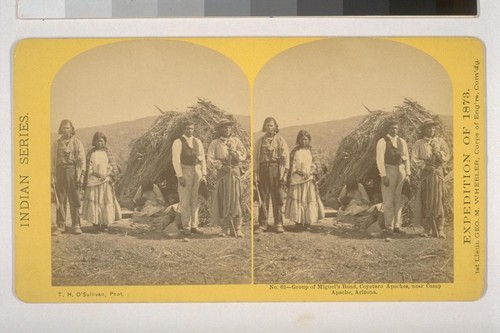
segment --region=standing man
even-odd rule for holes
[[[69,206],[73,229],[73,233],[77,235],[82,234],[81,225],[81,220],[79,211],[81,204],[79,193],[79,188],[83,185],[86,166],[86,159],[83,144],[75,136],[75,129],[71,121],[66,119],[60,123],[58,134],[61,135],[59,139],[53,143],[51,153],[52,178],[51,183],[56,195],[57,209],[57,219],[56,217],[57,228],[52,235],[56,235],[67,232],[66,228],[67,206]]]
[[[198,191],[201,181],[204,181],[207,173],[204,149],[202,142],[198,139],[194,137],[194,123],[188,119],[183,125],[183,135],[173,142],[172,151],[172,159],[173,165],[178,181],[179,206],[181,213],[182,227],[181,232],[186,234],[193,233],[200,234],[204,233],[198,228],[199,222],[198,212],[200,204],[198,197]]]
[[[260,233],[267,231],[268,225],[269,200],[271,197],[275,229],[277,233],[284,233],[282,208],[284,204],[282,196],[280,194],[280,188],[286,184],[289,162],[289,153],[287,143],[282,137],[278,135],[279,129],[276,121],[272,116],[265,119],[262,130],[266,134],[257,140],[254,151],[254,182],[259,192],[262,201],[259,210],[259,214],[258,218],[259,224],[255,229],[254,233]]]
[[[383,207],[385,226],[385,230],[388,234],[397,233],[404,234],[405,232],[401,229],[402,223],[402,190],[404,182],[409,180],[409,176],[411,172],[407,143],[402,138],[398,137],[399,126],[396,121],[390,121],[388,125],[388,134],[379,140],[376,147],[376,162],[382,181],[381,188],[383,200]]]
[[[421,138],[415,142],[412,151],[412,162],[414,166],[420,173],[420,185],[417,191],[414,212],[415,219],[420,221],[424,229],[421,236],[428,237],[434,234],[440,238],[445,238],[444,227],[444,194],[445,190],[443,165],[450,160],[450,151],[445,141],[436,135],[437,133],[436,129],[437,123],[431,119],[425,119],[420,127]]]

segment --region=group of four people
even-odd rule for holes
[[[198,192],[201,183],[206,181],[207,169],[207,162],[217,170],[217,183],[213,196],[211,214],[212,222],[220,225],[222,229],[220,236],[229,234],[243,238],[242,230],[241,180],[240,165],[247,157],[247,152],[243,144],[233,133],[233,122],[223,118],[216,125],[217,136],[209,146],[206,160],[202,141],[194,137],[194,123],[190,121],[183,123],[183,135],[174,141],[172,147],[172,162],[178,181],[178,189],[179,203],[176,211],[180,212],[181,222],[179,226],[182,232],[186,234],[194,233],[201,234],[198,215],[200,204]],[[94,226],[95,232],[105,231],[108,225],[121,218],[121,212],[113,187],[119,172],[113,153],[107,147],[107,137],[101,132],[96,132],[93,138],[92,147],[86,156],[82,143],[74,136],[75,130],[70,120],[62,120],[59,130],[60,137],[52,146],[52,181],[57,207],[57,227],[54,234],[66,232],[66,212],[69,205],[74,234],[81,234],[80,199],[80,189],[84,188],[82,217]],[[156,184],[146,179],[138,190],[133,201],[141,210],[136,215],[147,215],[162,214],[165,202]]]
[[[436,135],[437,123],[430,119],[425,119],[420,126],[421,138],[415,142],[410,156],[406,141],[398,136],[399,124],[395,121],[389,121],[387,135],[378,140],[376,147],[376,163],[381,179],[382,209],[384,221],[383,229],[387,234],[404,233],[402,229],[403,185],[410,182],[411,164],[420,175],[420,183],[415,198],[414,219],[425,228],[421,236],[427,237],[433,234],[441,238],[445,238],[444,227],[444,165],[450,158],[449,148],[444,140]],[[270,116],[264,122],[263,129],[264,135],[257,140],[254,151],[254,181],[258,191],[259,205],[258,224],[255,228],[255,233],[261,233],[268,230],[269,203],[271,199],[275,230],[278,234],[284,232],[283,223],[283,216],[305,229],[309,229],[311,224],[323,218],[324,210],[316,184],[322,173],[322,168],[316,153],[312,147],[310,134],[304,130],[299,131],[296,141],[297,145],[289,154],[286,142],[278,133],[279,129],[276,120]],[[345,185],[340,197],[348,198],[352,202],[350,214],[355,215],[360,212],[357,208],[366,211],[370,205],[368,196],[362,185],[356,181]],[[350,197],[349,193],[360,192],[358,196]],[[286,191],[286,197],[280,194]]]
[[[275,231],[279,233],[284,232],[283,219],[288,218],[300,228],[308,230],[311,224],[324,218],[324,208],[319,195],[317,183],[323,172],[317,153],[311,146],[311,135],[305,130],[298,131],[296,146],[290,153],[286,141],[279,134],[278,124],[274,118],[268,117],[264,122],[262,130],[265,134],[257,140],[254,149],[253,173],[259,204],[258,223],[253,232],[260,233],[268,230],[269,211],[272,207]],[[233,122],[223,118],[216,125],[217,136],[209,145],[206,160],[202,141],[194,137],[194,123],[190,121],[183,123],[183,135],[174,141],[172,147],[172,162],[178,181],[180,226],[182,233],[200,233],[198,213],[200,205],[198,194],[200,184],[206,181],[207,163],[216,170],[216,187],[212,195],[211,216],[212,224],[221,225],[220,236],[231,235],[242,238],[241,170],[240,165],[247,157],[247,151],[243,144],[233,133]],[[376,160],[381,179],[385,232],[390,233],[402,233],[402,188],[411,175],[411,163],[420,173],[421,182],[416,197],[415,216],[425,228],[422,236],[436,235],[444,238],[444,179],[443,164],[450,159],[449,149],[444,140],[436,136],[436,123],[428,118],[420,127],[422,137],[413,145],[411,157],[405,140],[398,136],[399,124],[390,121],[387,135],[379,140],[376,147]],[[113,186],[119,171],[112,152],[107,147],[107,138],[102,132],[96,132],[92,141],[93,146],[86,156],[81,142],[74,137],[74,128],[70,120],[62,120],[59,130],[60,137],[52,146],[52,183],[55,190],[57,209],[57,233],[64,232],[66,227],[66,207],[69,206],[74,234],[81,234],[79,187],[85,187],[82,217],[94,225],[96,232],[106,230],[108,225],[121,218],[120,209]]]

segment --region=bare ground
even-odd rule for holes
[[[255,284],[284,283],[380,283],[453,282],[453,243],[451,226],[446,228],[448,239],[424,238],[419,236],[423,228],[412,226],[405,228],[407,235],[392,235],[388,240],[384,237],[372,238],[362,231],[357,229],[356,225],[337,222],[334,218],[327,218],[318,223],[313,224],[310,232],[299,232],[292,223],[285,221],[285,234],[271,232],[255,235],[254,258]]]
[[[217,237],[219,227],[206,227],[204,236],[190,236],[188,241],[180,237],[173,226],[168,227],[167,234],[158,231],[157,224],[150,222],[133,223],[129,220],[122,220],[110,226],[108,233],[92,234],[92,226],[83,222],[83,235],[64,234],[52,237],[52,282],[54,286],[121,285],[192,285],[215,284],[251,284],[251,236],[250,226],[244,226],[245,239],[225,238]],[[428,282],[439,283],[453,282],[453,231],[450,225],[445,229],[448,239],[420,238],[421,227],[406,227],[407,235],[395,235],[388,239],[383,237],[372,238],[352,224],[339,222],[331,217],[313,225],[310,232],[299,232],[291,222],[285,221],[286,232],[282,234],[270,232],[254,236],[254,283],[260,284],[281,283],[307,284],[312,283],[406,283]]]
[[[192,285],[215,284],[242,284],[251,283],[250,226],[244,226],[243,231],[247,236],[244,240],[231,237],[222,238],[218,237],[220,227],[208,227],[203,229],[205,234],[198,236],[191,235],[187,240],[178,235],[175,228],[170,230],[168,235],[160,231],[154,223],[150,222],[133,223],[129,220],[122,220],[111,225],[106,233],[94,234],[92,226],[83,222],[82,229],[84,233],[80,235],[64,234],[52,237],[52,285],[57,286],[124,285]]]

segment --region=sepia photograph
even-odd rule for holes
[[[113,327],[117,332],[210,331],[316,332],[333,330],[355,332],[378,331],[498,331],[499,265],[496,182],[497,136],[500,45],[495,33],[500,5],[493,1],[457,0],[418,1],[400,0],[299,1],[295,1],[153,0],[73,1],[4,0],[0,6],[2,83],[3,167],[1,175],[4,198],[0,280],[0,331],[101,332]]]
[[[46,39],[23,41],[16,49],[15,113],[16,161],[16,293],[25,301],[94,302],[257,302],[437,300],[477,299],[484,290],[485,249],[484,54],[480,40],[467,38],[258,38],[108,39]]]
[[[187,285],[246,284],[251,283],[250,166],[250,101],[249,84],[243,72],[230,59],[209,48],[180,41],[150,40],[136,40],[113,43],[93,48],[71,59],[57,73],[51,86],[51,188],[52,222],[51,253],[53,286]]]
[[[256,78],[254,96],[254,148],[253,153],[254,211],[254,276],[256,284],[381,283],[450,283],[454,282],[453,215],[453,92],[449,74],[435,59],[420,50],[398,42],[380,39],[338,38],[305,43],[278,54],[261,69]]]
[[[499,264],[496,184],[500,175],[496,170],[500,96],[500,46],[496,33],[500,4],[493,1],[459,0],[416,1],[404,0],[263,1],[259,0],[135,0],[91,1],[59,0],[6,0],[1,2],[2,125],[4,166],[1,176],[4,204],[0,246],[0,282],[0,331],[101,332],[113,327],[117,332],[252,331],[272,332],[369,331],[499,331]]]

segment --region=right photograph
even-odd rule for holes
[[[270,60],[257,75],[254,86],[253,147],[253,200],[254,284],[400,283],[450,283],[454,282],[453,213],[453,119],[452,83],[446,70],[431,56],[418,49],[392,40],[365,38],[330,38],[315,41],[288,49]]]

